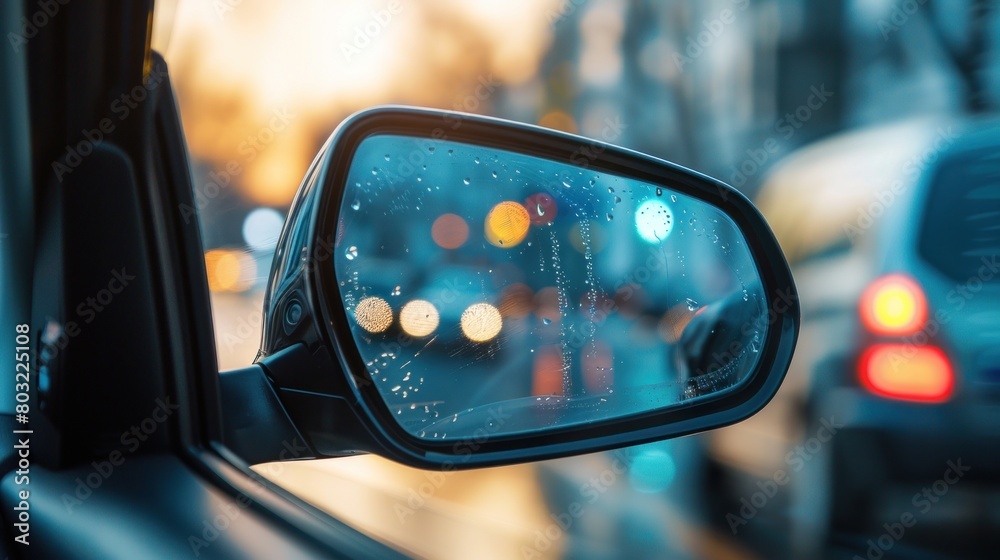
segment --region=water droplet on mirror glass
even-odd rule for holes
[[[608,221],[612,221],[613,219],[613,214],[609,213],[606,216]]]
[[[614,198],[614,202],[617,204],[622,202],[622,199],[618,196],[616,195]]]
[[[354,210],[359,210],[361,205],[360,200],[356,200],[351,204],[351,208]]]
[[[493,171],[492,174],[491,172],[492,178],[496,179],[498,176],[497,172]]]
[[[351,246],[345,251],[345,255],[348,260],[354,260],[358,255],[358,251],[356,246]]]
[[[386,162],[391,160],[391,158],[390,154],[385,154],[384,158]]]
[[[475,164],[480,164],[480,159],[478,157],[474,157],[474,160],[473,160]]]
[[[612,194],[615,192],[613,188],[609,186],[608,188],[608,192]]]
[[[431,147],[428,147],[428,152],[430,153],[434,153],[435,149],[433,146],[429,146]]]
[[[469,178],[465,178],[464,177],[463,182],[466,185],[470,185],[470,181],[471,182]]]
[[[662,196],[662,189],[660,188],[656,188],[655,192],[656,196]]]
[[[552,323],[551,319],[547,318],[542,318],[542,323],[545,325],[549,325]]]
[[[690,311],[694,311],[698,306],[698,302],[690,298],[686,298],[686,302],[688,310]]]
[[[671,201],[673,202],[677,202],[677,196],[675,195],[671,195]]]
[[[376,175],[378,174],[378,170],[377,168],[373,168],[371,172],[372,175]]]

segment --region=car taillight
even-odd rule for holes
[[[954,374],[948,358],[942,350],[933,346],[917,346],[908,344],[894,343],[874,345],[862,355],[859,365],[861,382],[871,392],[881,396],[905,400],[931,403],[946,402],[952,394],[954,387]]]
[[[910,278],[901,274],[891,274],[875,280],[863,293],[860,304],[860,313],[863,324],[871,332],[878,335],[904,335],[913,334],[923,327],[927,317],[927,306],[926,299],[920,286]]]

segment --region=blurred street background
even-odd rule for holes
[[[416,556],[442,558],[796,558],[814,549],[832,557],[909,558],[990,557],[976,541],[1000,520],[1000,494],[974,462],[969,477],[935,494],[926,514],[911,496],[934,484],[969,447],[943,451],[930,474],[891,475],[904,453],[874,459],[886,436],[875,436],[830,459],[844,413],[819,397],[823,371],[854,372],[860,295],[887,262],[877,240],[890,236],[884,192],[899,194],[934,172],[937,163],[1000,108],[1000,3],[992,0],[479,0],[330,2],[315,0],[159,0],[153,44],[170,66],[193,164],[198,216],[203,231],[221,369],[241,367],[253,361],[260,342],[262,296],[275,244],[290,201],[314,155],[340,121],[354,111],[389,102],[486,114],[563,130],[648,153],[721,179],[756,201],[788,254],[802,300],[804,328],[792,369],[778,398],[754,419],[719,431],[620,451],[525,465],[457,473],[429,473],[370,457],[257,466],[261,473],[350,524]],[[859,487],[895,488],[883,498],[851,504],[868,522],[801,543],[842,513],[832,495],[845,491]],[[996,318],[969,318],[980,337],[971,358],[954,358],[956,372],[972,362],[1000,385],[1000,357],[980,348],[1000,348]],[[998,313],[993,276],[979,278],[982,295],[956,314]],[[1000,167],[988,155],[967,166],[1000,192]],[[917,529],[894,530],[901,504],[920,513]],[[991,238],[966,256],[995,260],[999,243]],[[976,145],[1000,154],[997,129],[987,127]],[[984,214],[995,210],[1000,195],[987,191],[979,199]],[[1000,417],[986,413],[983,428],[995,436]],[[1000,230],[1000,211],[981,230]],[[943,228],[968,216],[947,213]],[[921,408],[891,414],[932,416]],[[914,210],[901,220],[917,223],[923,214]],[[947,351],[963,356],[952,335]],[[947,430],[947,418],[926,430]],[[913,449],[925,446],[913,430]]]

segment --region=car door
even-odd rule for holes
[[[11,30],[11,46],[1,56],[3,77],[2,194],[0,257],[3,261],[2,306],[5,371],[14,370],[14,345],[30,347],[28,402],[17,400],[12,374],[2,387],[2,509],[5,553],[17,558],[281,557],[392,557],[396,553],[251,476],[248,466],[235,457],[223,458],[208,442],[222,430],[216,413],[218,376],[198,222],[185,223],[181,208],[192,203],[187,156],[165,63],[147,48],[152,2],[95,2],[66,4],[54,1],[6,3],[0,11],[0,27]],[[25,423],[14,424],[15,404],[25,404]]]

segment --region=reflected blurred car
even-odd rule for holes
[[[834,541],[862,550],[884,534],[893,535],[919,522],[925,536],[932,528],[959,527],[979,538],[985,526],[997,526],[1000,485],[1000,304],[1000,128],[996,122],[964,122],[934,119],[908,122],[843,134],[804,148],[781,163],[763,186],[758,202],[788,256],[800,293],[804,328],[786,381],[767,409],[744,423],[708,436],[714,483],[730,490],[724,518],[733,532],[747,531],[752,517],[770,517],[778,523],[791,522],[793,546],[802,554]],[[791,488],[781,496],[792,500],[788,519],[774,519],[784,509],[770,504],[784,484]],[[936,506],[946,491],[951,504]],[[982,542],[966,542],[973,549]]]

